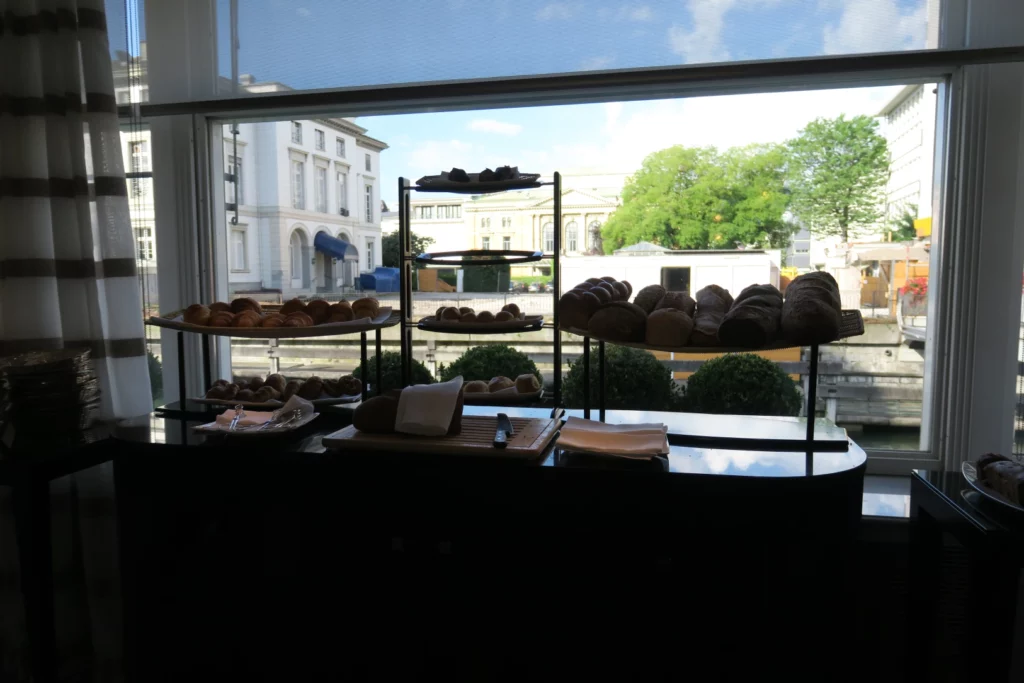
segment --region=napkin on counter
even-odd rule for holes
[[[561,430],[556,446],[566,451],[643,458],[668,454],[667,427],[663,424],[633,424],[613,425],[570,416]]]
[[[396,432],[426,436],[442,436],[447,434],[457,404],[458,396],[463,384],[463,378],[459,376],[447,382],[429,385],[417,385],[404,388],[400,395],[395,427]]]
[[[243,416],[239,421],[236,427],[245,427],[262,425],[274,418],[275,413],[283,414],[295,410],[300,410],[303,417],[314,413],[315,409],[312,403],[295,395],[294,395],[277,411],[243,411]],[[225,428],[229,427],[235,415],[234,409],[229,409],[215,418],[217,426]],[[268,430],[275,429],[272,425]]]

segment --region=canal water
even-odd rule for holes
[[[847,425],[840,424],[839,426],[846,428],[851,439],[865,449],[896,450],[918,450],[920,446],[920,427],[871,426]]]

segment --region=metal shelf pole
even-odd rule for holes
[[[806,476],[811,476],[813,472],[813,443],[814,439],[817,385],[818,365],[819,348],[818,344],[812,344],[810,348],[810,361],[809,372],[810,376],[808,390],[806,414],[807,423],[806,432],[807,445],[805,471]]]
[[[553,316],[554,392],[554,404],[557,409],[561,404],[561,375],[562,371],[561,346],[561,333],[559,327],[559,320],[558,305],[560,294],[560,251],[562,226],[561,187],[561,174],[556,171],[553,175],[553,189],[554,193],[553,208],[555,216],[555,237],[552,270],[552,282],[554,303]]]
[[[599,420],[604,423],[605,420],[606,409],[605,402],[605,378],[606,374],[605,355],[605,343],[603,340],[598,342],[598,364],[600,375],[598,381],[598,392]]]
[[[590,341],[589,337],[583,337],[583,397],[584,419],[590,419]]]

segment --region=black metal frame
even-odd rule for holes
[[[527,263],[550,259],[552,263],[553,312],[552,319],[554,370],[554,405],[557,410],[561,402],[561,333],[559,328],[558,305],[560,286],[560,262],[562,219],[561,202],[561,174],[555,171],[552,181],[536,183],[527,188],[509,188],[503,191],[512,192],[550,185],[553,189],[554,254],[547,255],[540,251],[471,250],[430,253],[420,255],[412,253],[411,234],[411,193],[422,189],[401,176],[398,180],[399,241],[402,254],[400,267],[401,337],[401,381],[403,387],[409,385],[412,374],[412,331],[420,326],[413,319],[412,292],[412,267],[413,263],[447,265],[463,267]],[[457,262],[436,259],[440,257],[463,257],[468,256],[503,256],[499,258]],[[544,324],[513,332],[547,329]],[[493,334],[509,334],[508,330]],[[461,194],[479,194],[475,191]],[[481,334],[476,330],[471,334]]]

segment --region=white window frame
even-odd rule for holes
[[[306,208],[305,173],[306,162],[293,159],[291,160],[292,208],[303,210]]]
[[[542,225],[542,250],[544,254],[552,254],[554,251],[554,223],[550,220]]]
[[[325,131],[318,129],[314,129],[314,133],[315,149],[321,151],[326,151],[326,142]]]
[[[315,165],[315,180],[314,184],[315,204],[315,210],[322,213],[328,213],[327,185],[327,172],[328,170],[326,166]]]
[[[372,172],[372,165],[371,156],[369,153],[365,153],[365,172]]]
[[[232,225],[229,237],[230,250],[229,257],[232,272],[239,273],[249,272],[250,268],[249,264],[248,229],[246,225]],[[239,262],[239,252],[236,248],[236,237],[241,236],[241,262]]]
[[[481,239],[481,249],[486,250],[490,249],[490,236],[483,236]]]
[[[367,266],[366,271],[371,272],[374,270],[376,265],[375,242],[374,238],[366,237],[365,242],[366,262]]]
[[[507,251],[511,250],[511,236],[506,235],[502,237],[502,250]]]
[[[291,121],[291,142],[295,144],[302,144],[302,126],[301,122],[297,121]]]
[[[346,140],[341,137],[336,137],[336,155],[340,158],[346,158]]]
[[[129,152],[130,172],[137,173],[141,173],[150,171],[150,146],[149,141],[142,139],[137,139],[128,141]],[[130,197],[141,197],[145,195],[148,178],[132,178],[130,184]]]
[[[349,211],[348,200],[348,174],[346,170],[338,170],[336,173],[336,190],[338,198],[338,203],[339,215],[342,215],[341,210]]]
[[[566,253],[577,253],[579,250],[579,226],[576,220],[571,220],[566,224],[565,231],[565,249]],[[570,228],[572,229],[572,233],[570,233]]]
[[[226,183],[227,203],[240,205],[244,204],[244,195],[243,172],[244,161],[242,155],[231,155],[229,154],[226,161],[227,173],[235,175],[235,181]]]
[[[366,183],[364,187],[365,200],[365,204],[364,208],[365,212],[365,218],[366,222],[371,224],[374,223],[374,217],[375,215],[373,197],[373,187],[372,183]]]

